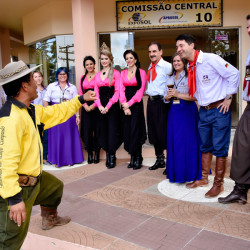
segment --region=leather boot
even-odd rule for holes
[[[225,172],[226,172],[227,162],[227,157],[216,157],[216,162],[215,173],[214,182],[212,187],[205,195],[206,198],[210,198],[218,196],[222,191],[223,193],[224,187],[223,187]]]
[[[135,163],[135,155],[132,155],[131,153],[131,157],[130,162],[127,167],[128,168],[133,168]]]
[[[108,168],[111,169],[109,168],[114,168],[116,164],[116,158],[115,154],[110,154],[110,164]]]
[[[137,155],[135,161],[135,163],[133,169],[134,170],[140,169],[142,165],[143,158],[141,154],[139,155]]]
[[[153,166],[149,167],[149,170],[155,170],[159,168],[165,168],[165,163],[164,158],[165,160],[164,154],[160,155],[158,155],[155,163]]]
[[[99,157],[100,153],[100,149],[96,149],[98,150],[95,150],[94,163],[95,164],[99,163],[100,159]]]
[[[218,198],[218,202],[221,203],[225,204],[237,202],[237,203],[246,204],[247,202],[247,195],[249,187],[245,184],[241,184],[235,183],[235,185],[233,191],[227,196],[223,198]]]
[[[46,207],[41,206],[42,225],[42,227],[43,230],[48,230],[54,227],[55,226],[59,226],[64,225],[70,222],[71,218],[67,216],[63,217],[58,216],[57,213],[57,209],[53,209]]]
[[[110,164],[110,155],[107,151],[106,153],[106,167],[109,168]]]
[[[92,164],[93,162],[93,152],[92,151],[88,151],[88,164]]]
[[[201,162],[202,160],[201,166],[202,164],[202,179],[200,180],[195,181],[191,183],[186,184],[186,187],[192,189],[190,188],[195,188],[201,186],[207,186],[208,184],[208,176],[210,172],[211,165],[212,159],[212,153],[210,152],[206,152],[208,153],[202,153]]]

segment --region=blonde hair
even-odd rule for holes
[[[101,55],[107,56],[111,61],[110,64],[110,68],[108,76],[110,86],[113,80],[113,66],[112,68],[113,62],[113,56],[108,46],[103,42],[103,43],[100,49],[100,58],[101,60]]]

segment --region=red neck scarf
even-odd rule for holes
[[[195,50],[194,60],[193,62],[187,61],[189,62],[188,75],[188,80],[189,92],[189,96],[190,94],[193,98],[193,96],[196,91],[196,64],[199,53],[199,51]]]
[[[157,76],[157,71],[156,73],[155,67],[161,59],[161,58],[155,63],[152,62],[151,68],[148,70],[147,75],[147,80],[150,84],[150,73],[152,69],[152,76],[151,80],[154,81]]]
[[[250,81],[247,81],[245,78],[244,80],[243,89],[244,91],[247,85],[247,82],[249,82],[248,87],[247,96],[249,96],[250,94]]]

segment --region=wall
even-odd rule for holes
[[[40,40],[44,40],[48,38],[56,35],[69,34],[73,34],[72,15],[71,1],[67,0],[57,1],[55,0],[48,3],[39,8],[35,9],[34,11],[23,16],[23,24],[24,44],[28,45]]]

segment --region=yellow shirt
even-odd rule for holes
[[[26,107],[24,104],[14,99],[8,100],[5,105],[0,111],[0,196],[5,199],[15,195],[21,191],[18,181],[18,174],[22,174],[34,176],[38,176],[42,170],[42,161],[43,149],[38,129],[38,125],[45,124],[45,130],[56,125],[64,122],[74,115],[82,105],[76,95],[76,97],[67,102],[47,107],[46,108],[40,105],[30,105],[35,111],[35,124],[30,115],[31,109]]]

